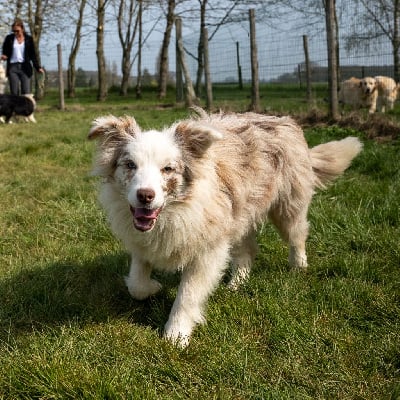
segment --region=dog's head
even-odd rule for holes
[[[366,77],[360,80],[360,86],[361,88],[363,93],[366,95],[372,94],[375,90],[377,86],[376,79],[371,77]]]
[[[190,188],[196,176],[196,165],[204,159],[211,144],[222,137],[221,133],[197,121],[183,121],[161,131],[152,130],[143,132],[132,117],[119,118],[112,116],[106,116],[95,120],[89,134],[89,139],[99,139],[98,151],[93,174],[104,177],[114,184],[125,198],[132,214],[135,228],[140,231],[150,231],[154,226],[161,211],[171,203],[184,201],[186,197],[190,195]]]

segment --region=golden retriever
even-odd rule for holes
[[[378,94],[376,79],[372,77],[367,77],[360,79],[353,77],[342,82],[340,88],[338,96],[339,103],[350,106],[354,109],[367,108],[370,114],[374,113],[376,109]]]
[[[377,85],[378,91],[378,95],[377,106],[378,110],[384,113],[387,107],[390,111],[394,108],[394,104],[397,98],[398,94],[399,86],[392,78],[384,76],[376,76],[375,78]]]

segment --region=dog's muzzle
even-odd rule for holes
[[[154,209],[135,207],[130,206],[130,210],[132,214],[133,218],[133,223],[136,229],[143,232],[150,231],[154,226],[161,210],[161,208]]]

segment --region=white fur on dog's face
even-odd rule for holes
[[[114,178],[129,202],[135,228],[141,231],[150,231],[154,226],[159,214],[167,201],[175,198],[184,182],[181,156],[180,151],[173,139],[173,135],[155,131],[137,132],[120,150],[120,154],[116,162]]]
[[[372,94],[376,87],[376,81],[374,78],[370,77],[366,77],[361,80],[361,86],[363,93],[368,94]]]
[[[142,132],[134,119],[129,117],[121,118],[110,116],[96,119],[89,134],[90,139],[99,139],[99,151],[94,173],[105,178],[112,183],[118,191],[127,202],[127,208],[132,212],[134,228],[140,231],[150,231],[155,225],[158,217],[164,207],[169,203],[184,201],[189,194],[194,174],[194,160],[199,160],[213,142],[222,138],[222,134],[218,131],[204,123],[200,124],[186,121],[175,125],[163,131],[153,131]]]

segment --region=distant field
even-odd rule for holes
[[[266,110],[287,111],[294,112],[307,110],[309,106],[306,101],[306,88],[297,84],[262,84],[260,87],[260,101],[262,108]],[[249,107],[251,100],[251,88],[249,84],[244,85],[244,87],[241,91],[236,84],[217,84],[213,86],[213,94],[214,106],[218,108],[231,109],[235,111],[244,111]],[[169,90],[165,99],[161,100],[157,100],[157,92],[156,88],[144,88],[142,91],[142,98],[138,101],[132,88],[127,97],[121,97],[118,93],[118,88],[111,88],[106,104],[126,106],[128,103],[135,107],[153,106],[157,104],[166,106],[175,104],[175,94],[173,90]],[[71,99],[65,98],[66,106],[76,106],[77,104],[95,107],[100,106],[96,101],[96,91],[93,89],[88,89],[78,88],[76,99]],[[325,100],[328,95],[327,85],[323,84],[314,84],[312,91],[312,102],[311,106],[318,106],[324,109],[328,106]],[[39,104],[56,106],[59,102],[59,94],[52,88],[48,93],[45,99]],[[200,98],[203,105],[205,105],[205,91]]]
[[[131,300],[121,278],[128,272],[128,256],[110,232],[96,200],[96,180],[89,175],[94,144],[85,140],[92,120],[97,116],[107,114],[132,114],[144,128],[159,128],[187,115],[189,111],[174,105],[173,92],[164,102],[156,101],[155,91],[144,91],[142,100],[124,99],[112,91],[106,103],[97,103],[94,91],[81,91],[75,100],[66,99],[67,111],[57,110],[57,93],[53,92],[38,104],[37,124],[0,125],[0,399],[341,399],[400,399],[400,171],[400,145],[398,141],[380,143],[365,139],[364,132],[332,126],[307,128],[306,137],[311,145],[355,134],[365,142],[365,149],[342,178],[327,190],[316,194],[310,212],[311,227],[308,249],[310,267],[307,273],[292,272],[287,265],[287,249],[268,223],[259,230],[260,251],[249,282],[235,294],[222,284],[209,301],[206,325],[198,328],[189,347],[184,350],[177,349],[159,337],[176,293],[179,276],[159,275],[164,287],[160,295],[143,302]],[[261,90],[263,106],[270,111],[289,113],[307,110],[304,88],[271,86]],[[216,107],[244,110],[249,103],[248,91],[239,92],[229,87],[216,87],[215,94]],[[316,91],[316,102],[323,107],[324,88]],[[397,118],[397,107],[389,118]]]

